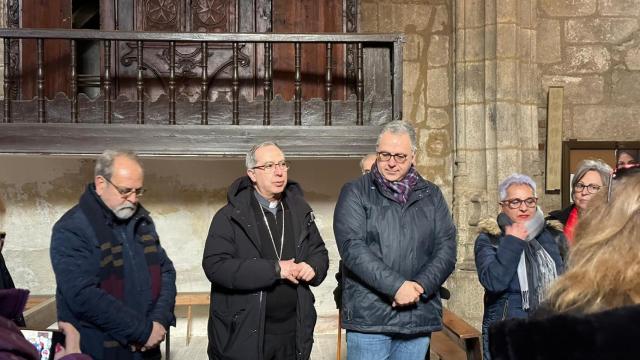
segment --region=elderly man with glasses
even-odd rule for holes
[[[343,264],[342,325],[347,331],[347,356],[348,360],[403,359],[424,359],[430,342],[431,332],[442,329],[442,307],[439,289],[454,269],[456,257],[456,230],[445,199],[437,186],[421,177],[413,165],[417,149],[416,133],[410,124],[395,120],[385,125],[377,140],[377,160],[369,173],[343,186],[334,214],[334,233]]]
[[[210,359],[256,359],[269,360],[308,359],[311,353],[316,315],[313,295],[309,286],[318,286],[325,278],[328,268],[328,254],[315,222],[313,211],[304,199],[300,185],[288,179],[289,166],[280,147],[271,141],[252,146],[246,156],[246,175],[239,178],[228,188],[228,203],[214,215],[206,242],[203,257],[203,268],[207,277],[211,282],[211,303],[208,330],[209,339],[208,354]]]
[[[484,219],[478,224],[479,231],[474,250],[477,272],[481,285],[485,288],[484,303],[484,313],[482,325],[483,343],[483,359],[490,360],[488,328],[496,322],[510,318],[525,318],[537,308],[543,300],[550,285],[563,270],[567,251],[567,243],[562,231],[546,224],[541,210],[537,205],[536,184],[530,177],[520,174],[511,174],[499,184],[500,213],[496,219]]]
[[[133,152],[107,150],[99,156],[96,162],[94,182],[88,185],[79,202],[60,219],[53,228],[50,253],[57,284],[56,296],[58,319],[72,324],[80,331],[82,351],[95,359],[114,360],[160,359],[161,355],[158,345],[163,341],[168,328],[175,323],[174,309],[176,293],[174,266],[161,245],[149,212],[138,203],[144,193],[143,182],[144,174],[141,162]]]

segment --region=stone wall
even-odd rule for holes
[[[545,0],[538,2],[538,16],[537,59],[540,78],[538,92],[541,151],[540,156],[544,157],[547,97],[550,85],[564,87],[563,140],[574,139],[584,141],[638,141],[640,137],[640,72],[640,0]],[[548,208],[560,208],[560,196],[546,195]]]
[[[452,154],[453,128],[452,121],[453,117],[452,34],[451,2],[447,0],[419,1],[413,0],[361,0],[360,23],[360,31],[376,33],[401,32],[405,34],[403,73],[403,119],[414,124],[418,132],[419,152],[417,167],[421,174],[441,187],[447,198],[451,201],[453,192]]]

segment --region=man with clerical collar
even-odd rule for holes
[[[313,294],[308,286],[318,286],[325,278],[328,268],[328,254],[316,225],[313,211],[304,199],[300,185],[288,179],[289,166],[280,147],[271,141],[252,146],[246,156],[247,175],[236,180],[228,189],[228,203],[214,215],[207,239],[203,257],[203,268],[211,284],[211,303],[208,330],[209,339],[208,354],[210,359],[256,359],[261,360],[308,359],[311,352],[316,315]]]
[[[341,311],[342,326],[347,330],[347,356],[349,360],[400,359],[424,359],[430,342],[430,333],[442,329],[442,306],[440,298],[440,287],[454,269],[456,257],[456,230],[446,202],[439,188],[421,176],[414,165],[417,148],[416,133],[412,126],[402,121],[393,121],[383,127],[377,141],[377,159],[370,172],[344,185],[336,206],[334,216],[334,233],[343,264],[343,285]]]
[[[94,359],[119,360],[160,359],[161,355],[158,345],[163,341],[168,328],[175,325],[174,311],[176,292],[176,274],[173,264],[160,244],[150,213],[138,202],[144,193],[143,183],[144,173],[140,159],[132,152],[107,150],[97,158],[94,174],[94,181],[87,186],[78,203],[58,220],[53,228],[50,250],[51,260],[57,283],[56,298],[58,319],[72,324],[81,333],[81,351]]]

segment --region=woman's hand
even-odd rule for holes
[[[59,329],[65,334],[65,346],[59,345],[56,346],[54,360],[58,360],[65,356],[70,354],[81,353],[80,344],[80,335],[76,328],[71,324],[63,321],[59,321],[58,324]]]
[[[528,235],[528,232],[524,224],[520,223],[515,223],[509,226],[506,226],[505,231],[506,235],[510,235],[516,237],[521,240],[525,241]]]

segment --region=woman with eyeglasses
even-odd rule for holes
[[[565,209],[550,212],[546,220],[555,220],[562,224],[564,233],[570,246],[573,246],[574,233],[574,229],[581,214],[586,210],[591,199],[604,188],[606,190],[608,187],[612,170],[610,166],[600,160],[583,160],[579,164],[571,183],[571,195],[573,203]]]
[[[520,174],[511,174],[499,184],[500,211],[497,220],[489,219],[482,220],[478,225],[480,233],[475,242],[474,254],[479,280],[485,289],[484,302],[484,311],[482,327],[483,343],[483,359],[490,360],[488,331],[490,326],[499,321],[511,318],[526,318],[542,301],[549,286],[564,269],[564,258],[567,250],[566,239],[561,231],[546,224],[541,210],[537,205],[536,184],[530,177]]]
[[[581,219],[575,230],[576,244],[572,249],[566,272],[554,283],[545,302],[529,320],[514,320],[501,323],[491,328],[492,352],[493,360],[552,359],[594,359],[636,360],[640,358],[636,343],[640,336],[640,238],[640,164],[616,169],[611,185],[611,194],[601,191],[591,202],[588,210],[581,215]]]

